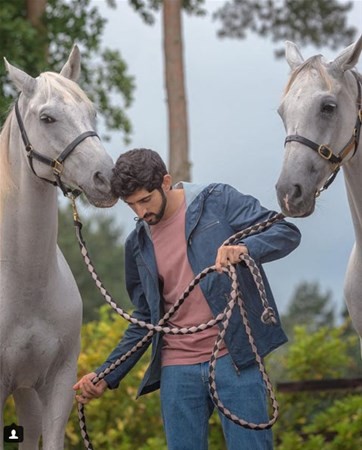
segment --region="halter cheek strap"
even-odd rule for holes
[[[358,93],[357,96],[357,116],[354,129],[351,137],[347,143],[340,152],[336,155],[327,145],[323,144],[320,145],[300,135],[288,135],[285,140],[285,145],[289,142],[297,142],[302,144],[317,152],[323,159],[325,159],[335,166],[331,174],[323,186],[316,194],[317,197],[323,190],[327,189],[334,180],[344,160],[351,151],[353,150],[352,158],[354,156],[358,148],[361,131],[362,121],[362,94],[361,83],[356,73],[352,72],[356,80]]]
[[[75,196],[80,195],[80,191],[75,189],[71,189],[63,183],[60,176],[63,170],[65,160],[80,143],[88,137],[95,136],[99,138],[98,134],[94,131],[86,131],[73,140],[56,159],[52,159],[36,151],[30,142],[26,132],[24,124],[21,117],[18,105],[18,98],[15,103],[15,111],[23,142],[24,142],[25,148],[29,162],[30,168],[35,175],[42,180],[60,188],[65,196],[67,196],[71,193]],[[55,181],[50,180],[39,176],[36,172],[33,165],[33,158],[40,162],[51,167],[53,169],[53,173],[55,177]]]

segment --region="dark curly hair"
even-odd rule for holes
[[[116,162],[111,178],[111,189],[113,194],[119,198],[123,199],[131,195],[136,191],[140,189],[145,189],[149,192],[161,188],[164,176],[168,173],[166,166],[162,159],[157,152],[150,149],[132,149],[120,155]]]

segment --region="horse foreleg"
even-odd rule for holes
[[[0,432],[2,433],[4,425],[4,409],[7,396],[7,395],[5,392],[5,390],[1,384],[1,379],[0,382]],[[3,450],[3,439],[1,434],[0,437],[0,450]]]
[[[72,387],[76,380],[76,369],[63,370],[58,372],[55,378],[51,380],[51,385],[41,391],[40,395],[43,405],[43,427],[42,431],[43,445],[43,450],[64,450],[64,440],[65,430],[74,401],[75,395]]]
[[[18,424],[22,426],[24,430],[24,441],[19,446],[19,450],[37,450],[39,447],[39,439],[41,434],[42,422],[42,407],[37,393],[35,390],[28,388],[20,388],[13,392],[18,420]]]
[[[361,357],[362,355],[362,295],[361,297],[362,289],[362,279],[360,275],[362,272],[362,265],[361,250],[357,248],[356,243],[352,250],[349,260],[346,273],[344,285],[344,294],[347,307],[353,326],[360,338],[361,346]]]

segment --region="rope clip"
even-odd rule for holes
[[[80,222],[80,220],[76,205],[76,196],[72,193],[74,192],[68,192],[66,196],[70,199],[72,207],[73,213],[73,218],[74,222]]]

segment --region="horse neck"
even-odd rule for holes
[[[358,149],[354,157],[344,165],[344,175],[347,193],[356,239],[356,244],[362,249],[362,153],[362,139],[360,139]]]
[[[9,142],[9,158],[11,175],[16,185],[5,202],[1,226],[1,261],[10,261],[19,267],[26,266],[28,271],[38,272],[43,271],[47,272],[56,258],[57,230],[57,190],[51,185],[37,178],[30,169],[17,125],[14,119],[12,121]]]
[[[344,164],[343,168],[347,194],[354,228],[357,246],[362,250],[362,173],[362,132],[361,130],[357,150],[352,158]],[[357,73],[357,77],[350,74],[348,74],[352,91],[352,98],[357,99],[358,97],[356,87],[356,78],[358,79],[361,87],[362,81],[361,75]]]

